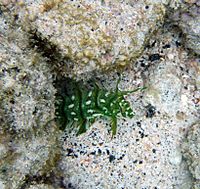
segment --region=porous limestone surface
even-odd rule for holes
[[[49,49],[54,48],[58,51],[61,56],[65,60],[65,64],[68,68],[67,73],[77,77],[82,73],[86,73],[97,70],[106,70],[110,68],[122,67],[130,63],[130,61],[141,55],[145,45],[152,33],[158,29],[163,22],[165,14],[165,6],[168,2],[168,0],[152,0],[148,1],[140,0],[113,1],[107,0],[103,1],[95,0],[86,0],[78,1],[64,0],[36,1],[24,0],[17,3],[14,8],[24,29],[29,30],[41,40],[46,42],[45,46]]]
[[[138,57],[142,51],[145,43],[151,34],[157,27],[163,19],[165,11],[165,8],[162,1],[150,1],[147,3],[144,1],[133,1],[127,2],[121,1],[92,1],[88,0],[80,1],[68,1],[68,0],[61,3],[56,7],[50,10],[40,14],[40,16],[35,20],[33,28],[37,30],[37,35],[47,40],[58,48],[64,56],[69,57],[72,62],[74,62],[75,66],[78,65],[77,69],[79,70],[78,74],[99,69],[107,69],[114,66],[123,66],[129,63],[131,59]]]
[[[57,140],[58,130],[53,123],[47,122],[54,118],[54,106],[55,90],[52,83],[52,75],[49,67],[44,58],[43,58],[33,50],[29,48],[26,34],[19,28],[9,25],[9,23],[2,15],[0,19],[0,94],[0,178],[0,188],[4,189],[16,189],[23,188],[26,183],[29,176],[45,173],[46,170],[50,170],[56,160],[56,156],[59,143]]]
[[[193,175],[193,176],[196,180],[196,184],[195,182],[196,187],[200,186],[200,123],[197,123],[190,127],[190,128],[188,132],[187,137],[182,146],[182,148],[184,155],[187,160],[189,167],[190,170]]]
[[[66,132],[63,137],[65,141],[62,152],[63,156],[59,166],[65,175],[64,183],[68,188],[89,189],[120,189],[124,188],[129,189],[133,188],[140,189],[188,189],[197,186],[188,170],[188,167],[181,150],[181,145],[184,138],[191,125],[195,123],[199,118],[199,103],[197,93],[197,87],[199,71],[199,60],[194,58],[190,58],[180,45],[179,32],[169,32],[161,30],[150,42],[149,47],[144,53],[142,57],[138,59],[136,63],[123,72],[121,81],[119,87],[124,90],[130,90],[144,85],[148,88],[143,92],[139,92],[136,94],[127,95],[127,99],[131,104],[136,115],[131,119],[118,118],[118,134],[111,140],[111,136],[109,120],[105,119],[99,119],[92,125],[88,132],[76,138],[75,134]],[[117,74],[109,74],[98,78],[103,85],[108,88],[114,88],[118,77]]]

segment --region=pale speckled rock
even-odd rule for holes
[[[64,182],[66,186],[70,185],[74,188],[85,189],[99,189],[104,188],[108,189],[123,188],[139,188],[186,189],[192,188],[193,180],[189,172],[185,161],[180,150],[180,146],[185,136],[185,130],[200,118],[195,104],[195,97],[193,96],[196,91],[196,84],[198,72],[196,68],[198,60],[188,59],[187,54],[184,50],[176,46],[176,42],[179,34],[175,31],[172,33],[165,30],[160,30],[159,33],[150,40],[149,49],[146,49],[142,57],[132,66],[123,73],[119,87],[124,90],[130,90],[139,86],[147,85],[147,88],[143,94],[139,93],[130,95],[127,98],[134,110],[136,114],[133,119],[118,119],[118,134],[112,139],[109,130],[110,126],[109,121],[100,119],[92,125],[88,132],[78,137],[66,132],[66,138],[63,147],[63,157],[59,167],[66,173]],[[102,81],[103,85],[108,88],[114,88],[116,83],[117,78],[116,74],[99,76],[98,80]],[[170,32],[173,29],[169,28]]]
[[[59,133],[57,128],[53,122],[47,122],[54,118],[54,106],[55,90],[52,83],[53,81],[50,69],[44,59],[33,50],[29,48],[28,39],[25,33],[19,28],[9,25],[9,22],[1,14],[0,25],[3,28],[0,31],[0,84],[1,88],[0,93],[0,119],[1,123],[0,132],[0,144],[1,150],[0,159],[0,185],[2,189],[19,189],[27,182],[26,177],[32,175],[42,174],[49,171],[57,160],[59,142],[56,140]]]
[[[182,154],[180,149],[174,149],[174,150],[169,158],[170,163],[174,165],[178,165],[177,166],[181,164],[182,160]]]
[[[2,172],[1,177],[4,182],[6,187],[9,188],[16,189],[20,188],[28,182],[30,181],[25,177],[30,176],[38,176],[47,172],[50,171],[57,159],[56,155],[59,153],[58,149],[58,145],[56,129],[51,125],[51,129],[48,129],[48,132],[42,131],[42,127],[38,132],[40,134],[36,134],[33,137],[33,133],[29,133],[25,137],[26,133],[22,133],[18,138],[12,139],[12,152],[9,157],[5,158],[0,167]]]
[[[54,106],[55,90],[53,86],[53,81],[52,74],[50,68],[46,62],[44,58],[43,58],[33,50],[29,48],[27,35],[20,30],[20,27],[15,29],[19,31],[16,34],[14,29],[8,28],[8,24],[4,29],[0,31],[0,68],[1,86],[0,97],[2,100],[2,105],[6,114],[12,113],[10,116],[9,120],[12,126],[15,130],[27,130],[33,127],[37,127],[37,121],[41,120],[41,124],[45,124],[47,120],[53,119],[54,115]],[[6,20],[1,19],[0,22],[5,24]]]
[[[180,108],[181,100],[181,95],[182,83],[178,75],[178,71],[175,66],[174,68],[173,62],[172,64],[166,64],[165,62],[161,63],[160,63],[158,67],[154,71],[150,77],[150,85],[148,90],[149,90],[148,94],[146,98],[149,98],[148,103],[152,104],[156,104],[157,108],[161,109],[166,112],[166,113],[171,115],[175,115]]]
[[[118,135],[111,140],[108,122],[100,119],[92,126],[88,132],[78,137],[73,136],[73,133],[66,133],[61,139],[64,143],[62,150],[62,159],[56,167],[63,173],[59,173],[62,179],[54,178],[51,183],[55,181],[60,186],[67,188],[101,188],[141,188],[188,189],[192,187],[192,179],[186,163],[180,152],[180,146],[187,130],[200,119],[198,109],[200,96],[198,91],[200,82],[199,60],[194,57],[188,58],[187,52],[180,46],[180,33],[169,28],[168,30],[161,30],[151,38],[143,56],[139,59],[122,74],[121,89],[130,90],[139,86],[148,85],[147,90],[143,93],[131,94],[127,98],[137,115],[132,119],[118,119]],[[43,127],[48,120],[54,117],[54,96],[55,92],[52,82],[51,64],[47,64],[45,60],[32,49],[27,48],[29,41],[19,26],[20,22],[16,25],[12,21],[22,22],[23,27],[31,27],[28,18],[35,22],[38,11],[48,15],[48,11],[44,13],[43,1],[28,1],[2,0],[0,4],[7,8],[4,13],[9,20],[5,21],[0,16],[0,53],[0,89],[0,120],[2,124],[0,136],[0,142],[3,158],[0,163],[0,188],[20,188],[36,187],[51,187],[51,185],[41,184],[40,176],[47,172],[54,166],[57,159],[57,138],[59,134],[52,123]],[[97,77],[107,88],[114,88],[118,77],[113,73]],[[51,12],[56,8],[51,4],[58,1],[47,1],[51,3],[47,6]],[[193,183],[195,189],[199,188],[199,179]],[[13,29],[10,29],[8,23],[12,23]],[[194,160],[194,165],[198,168],[198,163]],[[27,178],[33,178],[33,183]]]
[[[190,170],[196,180],[197,179],[199,183],[200,181],[200,123],[195,123],[191,128],[190,126],[189,131],[183,145],[182,144],[182,149],[185,157],[187,160]]]
[[[122,67],[130,63],[130,61],[141,55],[145,45],[152,33],[157,30],[164,20],[165,12],[165,6],[168,2],[168,0],[152,0],[147,2],[143,0],[137,1],[116,1],[114,2],[109,0],[103,1],[96,0],[92,1],[88,0],[81,1],[59,0],[44,1],[36,0],[38,1],[23,0],[16,4],[13,9],[15,10],[24,29],[33,31],[41,40],[45,41],[45,46],[49,48],[55,47],[63,59],[69,59],[70,61],[65,61],[66,71],[68,75],[72,74],[78,77],[80,73],[87,73],[96,70],[106,70],[110,68]]]
[[[156,105],[157,109],[164,111],[167,117],[168,115],[177,117],[179,119],[189,118],[191,116],[186,114],[189,113],[189,108],[192,112],[196,109],[195,105],[191,106],[192,102],[191,100],[192,98],[191,93],[196,94],[194,100],[198,107],[198,90],[194,88],[197,88],[199,70],[198,63],[199,60],[183,60],[183,62],[179,62],[180,67],[176,66],[177,64],[177,58],[178,54],[174,54],[173,57],[170,51],[169,54],[166,55],[170,63],[167,63],[164,61],[159,64],[150,77],[149,84],[148,93],[145,98],[146,103],[148,104]],[[194,78],[190,79],[187,77],[191,77],[186,74],[181,73],[180,69],[189,69],[192,76],[194,73]],[[187,68],[187,64],[193,67]],[[185,90],[188,89],[189,91]]]

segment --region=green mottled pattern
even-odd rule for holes
[[[77,126],[79,129],[77,134],[84,133],[95,120],[95,118],[100,117],[109,117],[111,120],[111,125],[112,135],[115,135],[117,130],[117,117],[120,113],[124,117],[133,118],[134,114],[129,102],[125,98],[124,96],[144,88],[139,88],[135,90],[131,91],[120,91],[118,88],[119,79],[116,88],[114,91],[109,91],[101,88],[97,85],[91,90],[87,90],[84,88],[75,87],[71,96],[66,96],[57,104],[56,108],[57,112],[56,112],[58,120],[65,124],[64,129],[66,126],[71,127]]]

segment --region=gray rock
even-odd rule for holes
[[[171,15],[170,15],[173,21],[174,20],[177,25],[181,28],[185,36],[185,46],[188,48],[193,50],[196,54],[200,55],[200,1],[198,0],[186,0],[180,4],[179,9],[174,11],[175,13]]]
[[[194,182],[194,186],[193,189],[199,189],[200,187],[200,181],[199,180]]]
[[[35,184],[37,185],[32,185],[27,189],[56,189],[50,185],[44,184]]]
[[[200,125],[198,122],[191,127],[190,126],[189,131],[186,139],[183,145],[182,146],[183,151],[184,155],[187,160],[190,170],[196,180],[200,181]]]
[[[27,35],[22,30],[11,25],[1,16],[0,23],[2,29],[0,32],[0,84],[1,88],[0,93],[0,118],[1,122],[0,133],[0,156],[1,160],[0,165],[0,184],[1,188],[16,189],[20,188],[26,183],[29,176],[39,175],[49,171],[57,160],[59,142],[57,140],[59,133],[57,128],[51,120],[54,118],[54,106],[55,90],[52,83],[53,81],[50,69],[44,58],[39,55],[33,50],[29,48]]]

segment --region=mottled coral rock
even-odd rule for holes
[[[75,67],[74,69],[77,74],[95,70],[103,70],[114,67],[127,65],[132,60],[140,55],[143,49],[145,44],[152,32],[156,30],[158,26],[163,20],[165,12],[165,8],[162,1],[151,1],[147,3],[144,1],[117,2],[109,1],[90,1],[86,0],[82,1],[70,1],[66,0],[49,10],[43,10],[35,20],[33,24],[32,28],[37,30],[37,34],[40,38],[45,39],[51,44],[55,45],[63,56],[68,57],[73,62]]]
[[[152,0],[147,2],[143,0],[137,1],[112,1],[108,0],[104,1],[95,0],[93,1],[87,0],[79,1],[61,0],[41,1],[23,0],[12,6],[13,12],[18,15],[19,21],[25,30],[29,30],[35,33],[39,39],[45,41],[45,46],[48,48],[54,46],[64,60],[69,59],[65,63],[68,68],[66,72],[70,73],[77,76],[82,73],[86,73],[96,70],[106,70],[110,68],[123,67],[139,56],[142,52],[146,43],[153,32],[157,30],[162,23],[164,19],[166,7],[165,6],[168,2],[168,0],[160,0],[156,1]],[[9,5],[3,5],[7,7]]]

